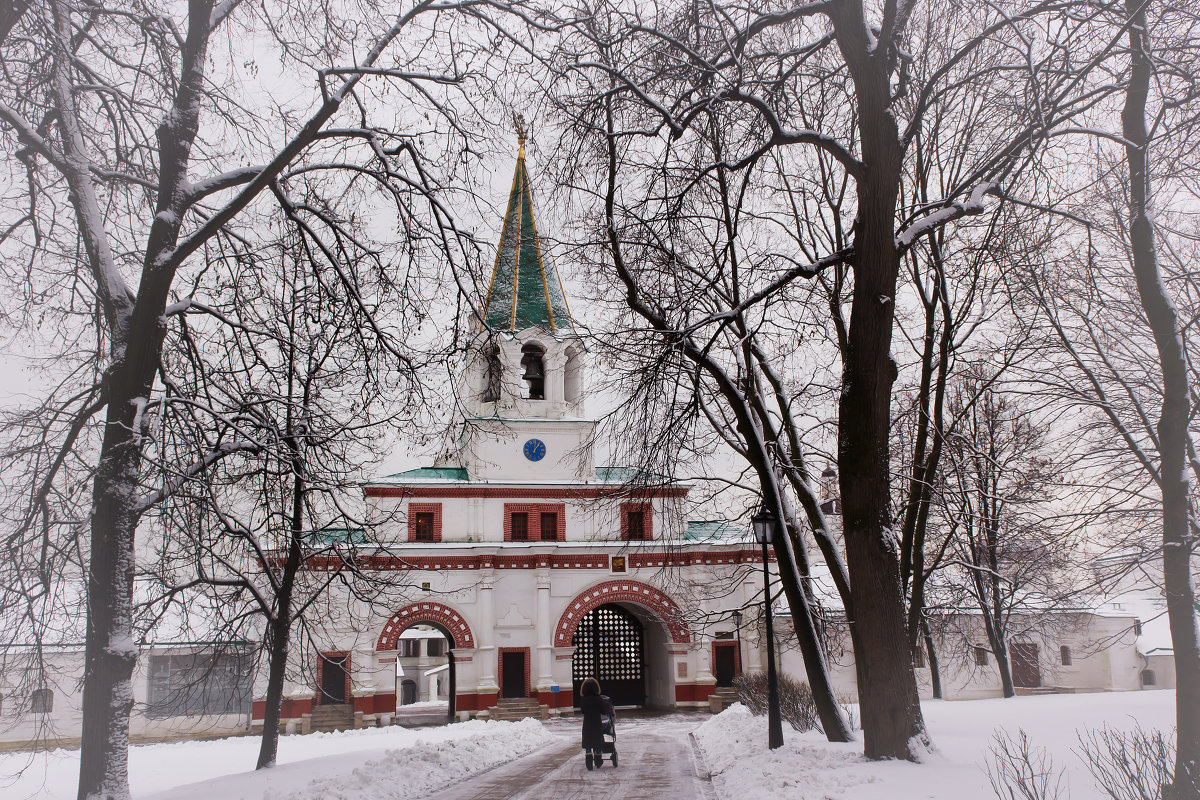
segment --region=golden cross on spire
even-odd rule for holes
[[[523,151],[527,138],[527,127],[524,115],[514,112],[513,115],[514,124],[518,138],[519,148]]]

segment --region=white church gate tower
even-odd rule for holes
[[[349,702],[366,716],[395,712],[397,646],[405,629],[431,624],[448,638],[453,667],[453,711],[461,718],[493,708],[503,698],[523,698],[555,713],[575,705],[575,690],[583,676],[594,674],[620,704],[665,708],[705,705],[716,684],[714,661],[722,661],[724,682],[743,666],[758,668],[757,648],[739,646],[735,659],[724,658],[733,642],[733,609],[753,602],[756,572],[717,600],[705,600],[702,588],[741,564],[758,564],[757,549],[743,535],[713,535],[714,526],[682,524],[680,506],[690,487],[673,481],[630,489],[628,468],[596,466],[591,455],[596,424],[584,415],[586,351],[574,328],[563,287],[539,242],[522,144],[479,332],[462,386],[465,414],[455,452],[432,466],[374,479],[363,486],[366,498],[386,521],[373,532],[384,549],[367,559],[374,569],[410,570],[417,597],[377,619],[369,632],[349,630],[324,653],[347,671]],[[320,685],[293,690],[284,716],[296,716],[321,700]],[[669,573],[671,589],[659,581]]]

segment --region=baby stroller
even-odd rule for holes
[[[611,702],[606,696],[607,706],[607,712],[601,716],[603,742],[601,750],[602,754],[609,755],[613,768],[618,767],[618,754],[616,748],[615,711]],[[597,766],[604,762],[602,756]]]

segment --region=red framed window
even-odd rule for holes
[[[558,527],[557,520],[558,516],[556,512],[540,512],[540,539],[543,541],[556,541]]]
[[[511,541],[528,541],[528,527],[529,515],[525,512],[516,512],[511,514],[510,519]]]
[[[504,508],[504,541],[565,541],[565,504],[541,503],[505,503]]]
[[[414,540],[420,542],[430,542],[434,541],[434,514],[431,512],[417,512],[416,515]]]
[[[409,503],[407,513],[408,541],[423,543],[438,542],[442,541],[442,503]]]
[[[652,505],[647,502],[639,502],[635,503],[622,503],[621,508],[621,535],[623,539],[636,541],[653,539],[653,526]]]

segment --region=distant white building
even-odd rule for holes
[[[179,736],[221,735],[249,731],[253,677],[253,645],[249,643],[161,643],[141,649],[132,680],[134,702],[129,731],[134,740]],[[39,647],[3,647],[0,675],[0,742],[77,742],[82,726],[82,684],[84,649],[82,643]]]

